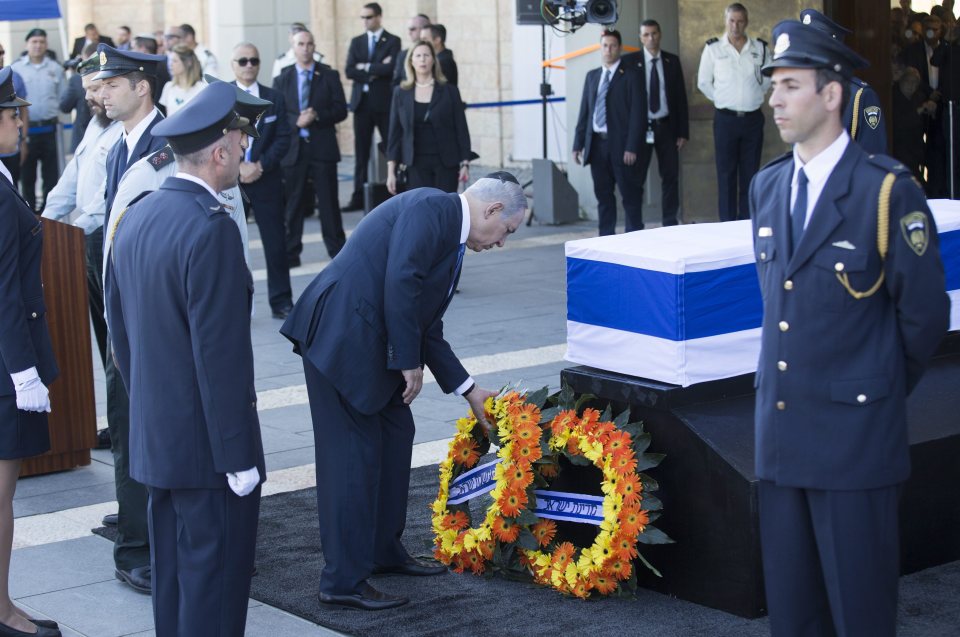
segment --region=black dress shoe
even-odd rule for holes
[[[116,527],[118,524],[118,514],[114,513],[105,515],[102,519],[103,526],[110,527]]]
[[[364,206],[362,202],[357,200],[351,199],[349,203],[345,206],[341,207],[341,212],[352,212],[357,211],[364,210]]]
[[[30,621],[39,627],[48,628],[59,630],[59,626],[58,623],[52,620],[36,619],[30,619]]]
[[[126,570],[116,569],[115,574],[116,578],[129,586],[136,591],[145,594],[151,594],[152,590],[151,577],[151,566],[144,566]]]
[[[410,558],[407,562],[399,565],[387,567],[376,567],[372,570],[374,575],[385,574],[393,574],[413,576],[430,576],[443,574],[447,572],[447,567],[440,564],[430,564]]]
[[[338,595],[320,593],[318,597],[320,602],[325,605],[354,609],[372,611],[389,609],[404,605],[410,602],[408,598],[384,593],[374,588],[368,584],[364,584],[364,589],[360,594]]]
[[[272,317],[275,319],[286,319],[294,307],[292,305],[288,305],[283,307],[274,309],[272,311]]]
[[[34,622],[37,627],[37,632],[31,632],[21,631],[0,623],[0,637],[62,637],[61,631],[57,628],[51,628],[38,625]]]

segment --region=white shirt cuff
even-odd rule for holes
[[[36,367],[31,367],[27,369],[19,372],[9,374],[15,387],[19,387],[28,381],[39,378],[39,376]]]
[[[475,381],[472,377],[468,377],[461,385],[454,390],[454,393],[459,396],[463,396],[464,393],[473,385]]]

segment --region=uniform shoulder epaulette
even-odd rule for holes
[[[766,164],[762,168],[761,166],[760,172],[766,171],[775,167],[784,162],[788,160],[792,161],[793,157],[793,151],[788,151],[783,154],[775,158]]]
[[[168,145],[167,145],[147,157],[147,161],[157,172],[175,160],[172,148]]]
[[[861,79],[857,77],[851,77],[851,82],[861,88],[869,88],[870,84]]]
[[[867,161],[887,172],[897,174],[898,176],[902,174],[911,175],[912,173],[908,167],[900,161],[885,154],[878,153],[876,154],[867,154]]]
[[[756,38],[758,42],[764,46],[765,48],[769,48],[769,44],[764,40],[761,38]]]
[[[139,194],[130,201],[127,206],[127,210],[129,208],[154,191],[144,191]]]
[[[277,55],[276,59],[279,60],[283,59],[286,55],[286,53],[282,53],[278,55]]]
[[[707,40],[706,41],[706,45],[711,45],[719,41],[719,37],[713,37]]]

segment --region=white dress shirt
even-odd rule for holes
[[[145,117],[128,133],[122,133],[127,147],[127,163],[137,144],[151,123],[159,113],[159,110],[155,107],[152,112]]]
[[[461,193],[459,197],[462,209],[462,223],[460,241],[461,246],[466,243],[469,233],[471,225],[469,205],[465,196]],[[468,378],[459,386],[455,389],[453,393],[462,396],[475,382],[472,376],[468,376]]]
[[[645,78],[647,91],[648,115],[648,119],[659,119],[669,115],[669,109],[665,87],[665,77],[663,65],[663,54],[662,50],[658,53],[657,60],[657,72],[659,76],[660,109],[657,112],[649,111],[651,81],[653,70],[653,55],[644,47],[643,52],[645,63]]]
[[[597,95],[599,100],[599,92],[603,82],[604,75],[609,73],[609,82],[612,83],[613,79],[620,64],[620,60],[619,59],[608,67],[601,67],[601,71],[597,85]],[[596,114],[596,103],[594,106],[594,110],[590,115],[593,128],[593,131],[597,133],[608,133],[608,128],[606,123],[601,127],[597,125],[595,116]],[[609,110],[607,113],[607,117],[609,117]]]
[[[705,46],[700,61],[697,86],[702,93],[713,102],[716,108],[745,112],[755,111],[760,108],[770,84],[770,78],[763,76],[760,71],[771,55],[764,45],[756,39],[748,37],[742,49],[738,52],[724,33],[717,41]]]
[[[794,169],[791,184],[790,208],[792,212],[798,193],[798,172],[802,167],[808,180],[807,189],[807,207],[804,228],[809,224],[813,211],[827,181],[842,157],[851,139],[845,128],[833,143],[814,157],[805,164],[794,151]]]

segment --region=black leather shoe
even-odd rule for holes
[[[61,631],[57,628],[50,628],[37,625],[37,632],[27,632],[18,630],[10,627],[4,624],[0,623],[0,637],[62,637]]]
[[[103,526],[110,527],[116,527],[118,524],[118,514],[114,513],[105,515],[102,519]]]
[[[115,574],[116,578],[129,586],[136,591],[145,594],[151,594],[152,590],[151,577],[151,566],[144,566],[126,570],[116,569]]]
[[[30,621],[39,627],[54,629],[59,630],[59,626],[58,623],[52,620],[36,619],[30,619]]]
[[[373,611],[394,608],[407,604],[410,600],[405,597],[390,595],[382,592],[365,583],[362,593],[357,594],[343,595],[336,595],[320,593],[318,597],[321,604],[352,609]]]
[[[362,202],[357,200],[351,199],[349,203],[345,206],[341,207],[341,212],[351,212],[363,210],[364,206]]]
[[[410,558],[407,562],[399,565],[387,567],[376,567],[372,570],[374,575],[385,574],[393,574],[413,576],[427,576],[440,575],[447,572],[447,567],[440,564],[430,564]]]
[[[292,305],[288,305],[283,307],[272,310],[272,317],[275,319],[286,319],[294,307]]]

